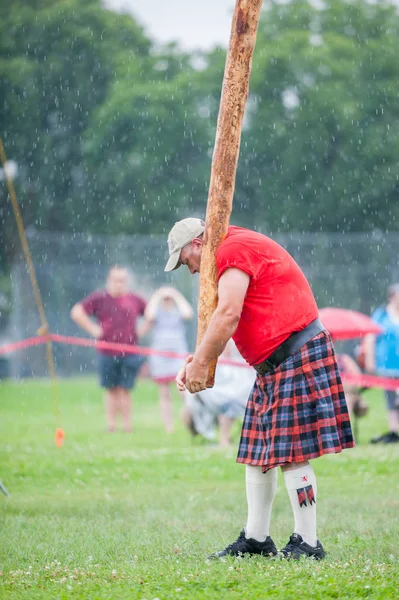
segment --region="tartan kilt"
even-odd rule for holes
[[[262,376],[258,375],[247,403],[237,458],[237,462],[261,467],[264,472],[274,467],[288,463],[296,463],[316,458],[324,454],[339,453],[344,449],[354,447],[354,443],[348,410],[331,337],[328,332],[322,331],[272,371]]]

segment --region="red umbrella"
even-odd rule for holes
[[[319,315],[324,326],[335,340],[342,340],[362,337],[368,334],[373,334],[378,335],[383,331],[370,317],[359,312],[347,309],[328,307],[320,310]]]

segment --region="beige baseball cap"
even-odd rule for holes
[[[175,223],[168,236],[169,259],[168,260],[164,270],[167,272],[177,269],[181,265],[180,260],[180,251],[197,237],[204,233],[205,227],[205,222],[198,218],[187,218]]]

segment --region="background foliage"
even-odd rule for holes
[[[119,233],[163,233],[176,218],[204,212],[225,54],[220,48],[202,56],[185,54],[175,44],[157,50],[131,16],[116,14],[102,7],[100,0],[18,0],[0,5],[0,128],[9,158],[18,162],[19,172],[15,182],[26,225],[41,229]],[[385,2],[370,4],[359,1],[326,0],[320,10],[301,0],[282,5],[266,2],[258,36],[237,181],[234,222],[271,231],[345,231],[396,230],[399,208],[397,201],[399,166],[397,159],[399,55],[399,17],[395,7]],[[14,251],[15,233],[4,185],[0,191],[1,262],[5,268]]]

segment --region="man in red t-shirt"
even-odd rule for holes
[[[143,315],[146,305],[145,301],[138,295],[128,292],[128,274],[126,269],[118,267],[112,267],[108,273],[105,290],[95,291],[73,307],[71,311],[71,318],[84,330],[98,340],[135,346],[137,342],[136,324],[138,317]],[[131,431],[131,411],[130,390],[132,389],[143,358],[136,354],[124,353],[123,351],[99,349],[99,370],[101,385],[106,390],[105,399],[108,432],[115,431],[117,412],[122,414],[124,431]],[[91,317],[95,317],[97,322],[93,321]]]
[[[297,559],[304,555],[319,560],[326,555],[316,535],[316,478],[309,460],[328,453],[337,453],[354,445],[347,407],[331,339],[319,320],[316,302],[306,278],[292,257],[280,246],[268,237],[246,229],[230,227],[216,254],[218,277],[218,303],[202,342],[186,362],[176,379],[179,390],[197,393],[205,389],[209,364],[221,354],[228,340],[232,337],[243,357],[257,372],[255,384],[248,400],[242,430],[237,461],[246,465],[246,485],[248,509],[247,523],[237,540],[211,557],[247,554],[277,555],[277,549],[269,534],[271,511],[277,485],[277,465],[282,468],[294,515],[294,532],[281,552],[284,557]],[[204,224],[200,219],[185,219],[175,224],[168,236],[169,258],[165,271],[171,271],[185,264],[193,275],[200,271]]]

